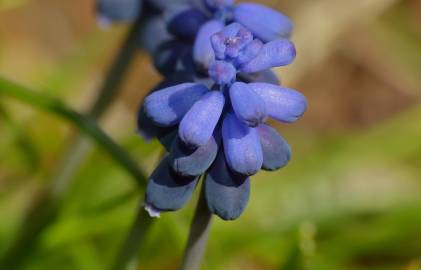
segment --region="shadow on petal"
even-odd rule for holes
[[[199,177],[183,177],[173,173],[169,165],[169,158],[165,157],[161,162],[149,178],[146,190],[145,200],[145,204],[151,206],[160,211],[174,211],[180,209],[190,199],[195,188],[198,182]]]
[[[181,139],[177,138],[175,142],[172,147],[170,157],[170,163],[174,171],[178,174],[184,176],[197,176],[203,174],[210,167],[216,156],[218,151],[218,145],[220,144],[220,140],[217,136],[213,135],[206,145],[193,149],[190,148],[183,143]]]
[[[176,125],[193,105],[198,100],[208,91],[207,87],[201,84],[193,83],[183,83],[177,85],[168,87],[154,92],[145,98],[144,106],[147,116],[151,118],[154,123],[159,126],[167,127]]]
[[[256,129],[259,135],[262,146],[263,154],[263,162],[262,169],[270,171],[276,170],[286,166],[291,158],[291,148],[283,137],[273,128],[269,126],[262,124],[257,127]]]
[[[236,173],[229,169],[226,163],[223,150],[220,150],[216,159],[206,177],[205,184],[205,194],[207,203],[210,211],[225,220],[235,220],[242,214],[246,207],[250,196],[250,177]]]

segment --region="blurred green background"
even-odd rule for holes
[[[310,106],[304,118],[296,124],[277,126],[293,147],[293,160],[287,168],[274,173],[260,173],[253,178],[250,204],[241,218],[233,222],[214,221],[203,269],[280,270],[320,269],[325,270],[416,270],[421,268],[421,0],[270,0],[262,1],[294,18],[296,29],[293,37],[299,54],[295,63],[278,71],[284,85],[301,91],[308,97]],[[124,36],[128,25],[114,26],[104,32],[96,25],[93,0],[0,0],[0,77],[9,79],[34,89],[45,89],[38,93],[55,97],[78,111],[87,111]],[[80,147],[87,156],[77,160],[81,165],[69,181],[58,187],[57,213],[25,258],[24,269],[108,269],[134,218],[142,192],[128,174],[102,149],[87,141]],[[78,130],[61,119],[0,94],[0,256],[5,255],[20,231],[24,216],[51,181],[55,181],[68,146],[77,136]],[[148,143],[135,135],[136,110],[142,97],[160,78],[151,65],[149,56],[139,50],[126,76],[118,96],[98,124],[134,157],[148,174],[159,157],[161,148],[156,141]],[[180,212],[165,214],[152,225],[139,253],[139,269],[178,269],[198,194]],[[18,256],[12,260],[24,260]]]

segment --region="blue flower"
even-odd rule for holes
[[[139,114],[139,129],[146,133],[157,136],[169,152],[150,178],[145,198],[146,208],[153,214],[162,211],[171,211],[179,209],[190,197],[199,177],[205,175],[205,196],[210,210],[223,219],[230,220],[238,218],[244,210],[248,201],[250,190],[250,177],[262,169],[272,171],[286,166],[291,157],[291,150],[287,142],[277,131],[265,123],[270,118],[285,123],[295,122],[302,116],[308,106],[304,96],[296,91],[279,85],[279,81],[269,68],[287,65],[294,60],[296,53],[294,45],[288,38],[292,29],[292,23],[283,15],[269,8],[255,4],[242,4],[234,5],[233,1],[224,0],[203,0],[211,19],[203,23],[204,17],[189,7],[181,9],[191,15],[193,22],[190,29],[171,29],[172,34],[184,40],[191,39],[192,34],[196,36],[191,56],[197,65],[188,67],[181,65],[180,69],[191,75],[192,79],[168,85],[151,93],[146,97]],[[176,28],[181,26],[182,18],[177,15],[172,15],[179,19],[169,19],[168,24]],[[248,11],[247,17],[259,21],[252,25],[245,22],[245,15]],[[228,20],[236,21],[226,26]],[[142,124],[141,117],[148,125]]]

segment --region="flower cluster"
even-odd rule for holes
[[[290,159],[291,151],[287,142],[276,130],[265,123],[270,118],[286,123],[294,122],[305,112],[307,105],[305,97],[297,91],[279,85],[279,81],[270,68],[289,65],[296,56],[294,44],[289,40],[293,26],[289,19],[279,12],[259,4],[249,3],[236,4],[231,0],[184,0],[160,5],[163,11],[145,23],[144,36],[153,33],[154,41],[150,41],[147,47],[153,56],[155,66],[166,78],[145,99],[138,114],[138,131],[145,138],[157,137],[169,152],[149,178],[145,199],[146,208],[152,216],[161,212],[178,210],[190,199],[201,175],[205,175],[204,190],[209,210],[223,219],[230,220],[238,218],[245,209],[250,193],[250,177],[260,170],[276,170],[285,166]]]

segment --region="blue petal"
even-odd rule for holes
[[[267,110],[269,116],[279,121],[287,123],[295,122],[303,115],[307,108],[307,101],[304,95],[294,90],[271,84],[265,83],[250,83],[249,86],[265,101]]]
[[[143,26],[141,29],[140,38],[140,45],[144,48],[151,54],[155,53],[159,45],[163,43],[172,39],[171,35],[168,33],[166,23],[164,19],[160,16],[149,17],[145,18]]]
[[[190,147],[198,147],[204,145],[208,142],[212,135],[221,115],[225,101],[223,94],[218,91],[211,91],[203,96],[200,100],[196,102],[183,118],[179,126],[179,133],[180,139]]]
[[[160,128],[157,137],[159,141],[164,147],[167,152],[170,152],[177,137],[177,135],[178,131],[176,127],[172,127],[170,128]]]
[[[153,54],[154,66],[162,75],[167,76],[175,72],[189,69],[189,63],[192,67],[191,53],[191,46],[182,42],[171,40],[160,44]]]
[[[145,98],[144,106],[146,114],[152,119],[155,124],[166,127],[176,125],[193,105],[197,101],[209,90],[203,85],[195,83],[183,83],[178,85],[172,86],[155,92]]]
[[[144,140],[150,140],[157,137],[161,144],[163,145],[167,152],[169,152],[177,135],[177,127],[160,127],[154,124],[150,119],[144,112],[143,108],[142,106],[138,113],[138,129],[137,131],[139,135],[143,137]]]
[[[246,175],[252,175],[257,173],[261,168],[263,161],[262,149],[261,147],[260,140],[255,129],[249,127],[238,119],[233,113],[227,113],[223,122],[222,133],[224,149],[227,162],[229,166],[233,171]]]
[[[265,44],[261,49],[258,54],[254,59],[250,61],[246,64],[242,66],[240,70],[243,72],[252,73],[257,72],[274,67],[284,66],[290,64],[294,60],[296,56],[296,52],[295,47],[293,43],[287,39],[279,39]]]
[[[265,103],[256,92],[255,92],[245,83],[239,82],[235,82],[231,87],[229,91],[231,103],[234,111],[238,119],[242,120],[248,125],[254,127],[266,120],[267,116],[266,106]]]
[[[217,158],[206,177],[205,184],[205,195],[209,210],[224,220],[233,220],[238,218],[242,213],[246,207],[249,199],[250,191],[250,180],[248,176],[240,175],[230,171],[226,163],[223,151],[220,151]]]
[[[230,63],[225,61],[215,61],[210,64],[208,72],[210,78],[212,78],[214,82],[218,84],[219,85],[225,85],[230,84],[235,81],[236,77],[236,70],[234,66]]]
[[[288,17],[277,11],[265,6],[260,4],[250,3],[242,3],[238,4],[234,10],[234,19],[238,22],[242,24],[251,31],[253,35],[265,42],[269,42],[278,38],[289,38],[293,29],[293,25],[291,21]]]
[[[97,0],[97,11],[99,14],[99,16],[106,20],[124,22],[129,22],[135,20],[140,14],[142,9],[143,1],[141,0]]]
[[[269,126],[262,124],[257,127],[256,129],[259,135],[261,141],[263,153],[263,164],[262,169],[272,171],[285,167],[291,158],[291,148],[283,137],[273,128]]]
[[[198,33],[194,44],[193,51],[193,58],[196,64],[201,71],[207,71],[209,64],[215,60],[215,56],[214,51],[211,44],[211,36],[216,33],[223,29],[224,24],[218,20],[211,20],[203,25],[200,29]]]
[[[278,85],[281,83],[279,77],[272,70],[268,69],[260,72],[254,73],[241,73],[237,76],[240,77],[247,83],[256,82],[261,82],[273,84]]]
[[[227,38],[231,37],[235,37],[239,31],[240,29],[245,28],[240,24],[235,22],[225,26],[221,31],[222,35]]]
[[[198,176],[204,173],[210,166],[214,160],[218,151],[219,139],[214,135],[206,144],[202,146],[195,149],[188,148],[180,139],[177,139],[172,148],[170,156],[170,163],[174,171],[178,174],[184,176]]]
[[[168,9],[165,15],[168,25],[168,31],[175,36],[180,38],[189,40],[193,40],[200,28],[207,20],[207,16],[201,11],[187,4],[181,5],[174,5],[172,8]]]
[[[137,119],[137,133],[142,136],[144,140],[150,140],[156,137],[160,128],[160,127],[156,126],[152,121],[146,114],[143,106],[141,106],[138,112]]]
[[[253,41],[253,36],[251,32],[238,23],[232,23],[216,34],[212,35],[211,39],[211,43],[215,53],[217,59],[220,60],[229,59],[233,59],[239,56],[240,51],[244,49],[248,44]]]
[[[146,114],[143,99],[141,105],[138,111],[137,124],[137,133],[142,136],[145,140],[149,140],[159,136],[163,136],[162,134],[167,133],[170,128],[165,128],[157,126]],[[184,72],[179,72],[173,73],[168,76],[161,82],[150,91],[149,94],[153,93],[163,88],[176,85],[181,83],[193,81],[193,77],[191,73],[183,71]]]
[[[145,204],[161,211],[174,211],[179,209],[190,199],[198,181],[198,177],[194,178],[188,178],[179,176],[173,173],[168,162],[168,157],[161,161],[161,162],[149,178],[146,190],[145,200]]]
[[[259,53],[263,46],[263,44],[260,40],[256,39],[251,42],[240,52],[238,56],[235,60],[234,62],[236,66],[236,67],[240,67],[244,65],[254,59]]]

